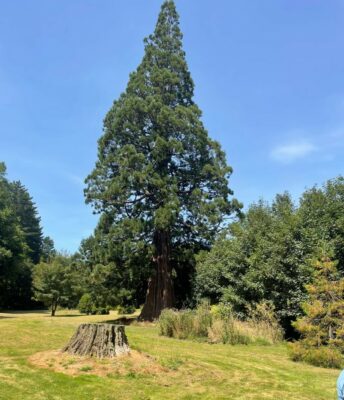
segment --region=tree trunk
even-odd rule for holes
[[[174,304],[174,297],[173,284],[171,275],[170,256],[170,237],[168,232],[166,231],[157,230],[154,235],[155,254],[154,261],[156,264],[156,270],[148,283],[148,288],[146,296],[146,300],[139,318],[141,320],[152,321],[160,316],[161,311],[165,308],[172,308]]]
[[[81,324],[73,336],[68,344],[64,347],[62,351],[75,355],[96,357],[99,358],[111,358],[118,355],[127,354],[130,352],[128,341],[125,332],[125,328],[123,325],[119,325],[103,323],[104,324]]]
[[[55,302],[52,302],[51,309],[51,315],[52,317],[55,316],[56,308],[57,308],[54,303]]]

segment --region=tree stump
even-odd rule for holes
[[[96,357],[99,358],[112,358],[119,355],[128,354],[130,350],[127,338],[125,332],[125,328],[123,325],[119,325],[103,323],[104,324],[81,324],[73,336],[68,344],[64,347],[62,351],[75,355]]]

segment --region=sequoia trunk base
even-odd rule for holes
[[[154,260],[156,264],[156,270],[154,275],[149,280],[146,300],[139,318],[141,320],[152,321],[159,318],[162,310],[166,308],[172,308],[174,305],[174,294],[170,262],[170,240],[168,232],[164,231],[157,231],[155,234],[154,241],[156,253]]]
[[[128,354],[130,350],[127,338],[125,332],[125,327],[122,325],[109,324],[103,323],[105,324],[81,324],[67,345],[63,348],[62,352],[67,352],[74,355],[95,357],[100,358],[112,358],[118,355]]]

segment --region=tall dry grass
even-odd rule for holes
[[[283,340],[283,332],[274,315],[273,311],[269,305],[263,303],[250,310],[248,319],[244,321],[234,318],[229,308],[222,305],[212,310],[208,303],[203,303],[195,310],[186,310],[178,311],[169,309],[162,312],[159,321],[160,334],[166,336],[181,339],[204,339],[211,343],[246,344],[252,343],[263,344],[273,344]]]

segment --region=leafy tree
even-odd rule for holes
[[[173,0],[168,0],[163,3],[154,33],[145,40],[145,54],[141,63],[135,72],[131,74],[126,90],[113,105],[104,121],[104,135],[99,139],[98,158],[94,171],[87,177],[86,201],[93,204],[97,212],[103,213],[111,224],[110,230],[117,240],[124,232],[131,231],[129,244],[139,255],[144,249],[153,273],[149,281],[146,301],[140,318],[150,320],[158,317],[162,309],[175,305],[175,296],[173,288],[173,268],[178,280],[188,282],[194,263],[193,252],[210,246],[215,235],[221,227],[225,218],[240,207],[237,201],[228,199],[232,193],[228,186],[228,178],[232,171],[227,165],[225,155],[218,143],[210,139],[201,121],[201,112],[193,100],[194,85],[189,72],[182,46],[182,34],[179,27],[179,19]]]
[[[306,286],[308,294],[308,299],[303,305],[305,316],[297,320],[294,325],[301,335],[301,339],[299,343],[295,345],[295,350],[302,358],[319,362],[314,357],[310,359],[310,352],[315,349],[319,349],[325,347],[332,349],[344,355],[344,279],[340,277],[336,265],[337,263],[333,261],[324,253],[320,258],[313,263],[314,269],[314,279],[313,283]],[[304,349],[303,353],[300,349]]]
[[[148,279],[148,271],[145,265],[149,263],[146,252],[138,249],[135,245],[131,245],[131,239],[133,236],[133,232],[118,231],[115,226],[110,226],[106,227],[103,216],[95,231],[94,235],[83,241],[75,258],[75,267],[79,273],[82,281],[83,292],[91,295],[93,303],[98,307],[115,306],[123,306],[121,307],[133,306],[137,307],[144,301],[145,291],[145,286],[144,282]]]
[[[205,296],[216,302],[221,300],[232,305],[236,313],[243,317],[247,314],[248,308],[263,301],[271,302],[281,323],[287,331],[290,326],[290,322],[300,315],[301,311],[300,303],[305,299],[305,291],[304,286],[310,279],[310,273],[300,241],[299,218],[289,194],[277,195],[271,206],[261,201],[250,206],[244,218],[230,226],[229,235],[217,241],[211,251],[200,256],[198,260],[195,282],[195,293],[198,298]]]
[[[42,230],[40,224],[40,218],[38,215],[37,209],[30,195],[25,187],[18,181],[10,183],[10,187],[12,196],[14,210],[19,220],[20,224],[25,236],[25,240],[29,250],[29,255],[32,263],[37,264],[40,259],[42,243]]]
[[[48,262],[41,262],[35,266],[33,274],[33,284],[35,299],[42,302],[51,309],[51,316],[54,316],[58,305],[68,305],[68,302],[73,295],[73,275],[70,266],[70,258],[61,254],[58,254]]]
[[[324,243],[331,248],[338,263],[338,269],[343,276],[344,272],[344,177],[340,176],[334,179],[329,180],[321,187],[314,187],[308,190],[302,195],[299,208],[300,226],[300,234],[304,252],[310,255],[315,255]]]

